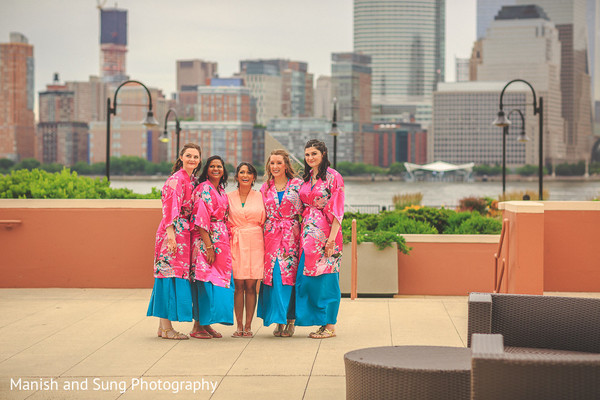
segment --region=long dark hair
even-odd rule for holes
[[[224,189],[227,185],[228,176],[224,161],[221,157],[217,155],[212,155],[214,156],[209,157],[206,162],[198,179],[198,184],[208,180],[208,169],[212,161],[216,160],[220,161],[223,167],[223,175],[219,181],[219,185]]]
[[[200,146],[194,143],[188,143],[183,146],[180,152],[178,157],[173,166],[171,174],[173,174],[178,171],[183,167],[183,163],[181,159],[187,149],[196,149],[199,153],[200,157],[200,161],[198,165],[194,170],[192,175],[196,177],[201,168],[202,162],[201,163],[202,152]]]
[[[330,165],[327,154],[328,154],[327,148],[324,142],[317,139],[312,139],[307,142],[305,146],[305,151],[307,148],[314,147],[322,153],[322,158],[321,162],[318,167],[318,172],[316,178],[325,181],[327,169]],[[302,179],[306,182],[308,182],[311,176],[311,170],[310,166],[306,163],[306,157],[304,157],[304,171]]]
[[[237,183],[237,187],[239,188],[239,184],[238,175],[242,167],[245,166],[248,168],[248,172],[252,174],[254,178],[251,186],[254,186],[254,184],[258,174],[256,169],[251,163],[247,162],[241,162],[237,167],[235,173],[235,179]]]

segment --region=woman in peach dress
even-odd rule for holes
[[[257,283],[263,276],[264,249],[263,226],[265,219],[265,211],[261,193],[252,189],[257,176],[257,171],[251,163],[243,162],[237,166],[235,177],[238,185],[238,189],[227,194],[229,205],[229,214],[228,223],[231,234],[231,246],[233,277],[235,290],[234,295],[234,306],[237,329],[232,336],[236,338],[245,337],[249,338],[253,337],[251,326],[257,300]],[[246,314],[244,320],[244,307]]]

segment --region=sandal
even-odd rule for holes
[[[273,330],[273,335],[277,337],[281,337],[284,329],[284,325],[282,324],[277,324],[277,325],[274,331]]]
[[[190,333],[190,337],[192,337],[198,339],[211,339],[214,337],[205,330],[199,330],[201,331],[191,332]]]
[[[295,321],[292,321],[287,323],[282,333],[281,332],[281,337],[291,337],[294,335],[295,331]]]
[[[336,337],[335,331],[330,331],[330,330],[323,327],[322,328],[316,332],[314,332],[310,333],[309,337],[315,339],[323,339]]]
[[[222,334],[213,329],[213,328],[209,326],[204,328],[207,333],[214,338],[222,338]]]
[[[231,336],[234,338],[242,338],[244,335],[244,331],[242,330],[236,330]]]
[[[252,331],[250,330],[244,330],[243,333],[243,337],[246,338],[252,338],[254,335]]]
[[[178,340],[186,340],[190,338],[188,336],[184,334],[174,330],[173,328],[168,328],[170,329],[161,329],[162,333],[161,336],[163,339]],[[174,333],[170,336],[169,337],[169,332],[173,332]]]

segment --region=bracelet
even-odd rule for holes
[[[207,246],[205,245],[206,250],[213,249],[214,249],[214,245]]]

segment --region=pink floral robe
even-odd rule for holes
[[[303,205],[299,195],[300,189],[303,182],[299,177],[288,180],[281,203],[280,204],[274,182],[265,182],[260,189],[262,194],[266,212],[266,220],[264,226],[265,254],[264,261],[264,274],[263,283],[272,287],[273,269],[278,260],[283,285],[294,285],[299,261],[300,229],[299,217],[302,213]]]
[[[160,223],[156,234],[154,264],[154,278],[179,278],[188,279],[190,268],[190,219],[193,206],[192,199],[193,181],[184,169],[180,169],[167,179],[161,191],[163,217]],[[167,251],[167,237],[166,228],[171,225],[174,227],[177,249],[173,254]]]
[[[227,194],[229,201],[229,226],[231,234],[231,243],[233,274],[234,279],[262,279],[263,275],[264,251],[263,226],[265,219],[265,211],[262,199],[261,194],[254,190],[250,190],[245,201],[244,207],[242,205],[239,190],[236,190]]]
[[[328,168],[325,181],[319,179],[311,189],[311,181],[303,182],[300,192],[300,198],[305,208],[303,213],[301,243],[301,248],[305,256],[305,262],[303,274],[307,276],[318,276],[323,274],[339,272],[341,261],[343,242],[341,225],[344,213],[344,183],[340,174],[332,168]],[[330,257],[325,257],[325,245],[331,230],[332,223],[334,218],[340,222],[340,228],[335,239],[334,254]]]
[[[222,187],[216,188],[208,180],[199,184],[194,191],[192,196],[194,205],[192,213],[191,224],[196,229],[192,229],[192,279],[197,281],[210,282],[217,286],[229,288],[230,284],[232,267],[229,232],[226,224],[229,210],[227,195]],[[214,247],[215,255],[215,260],[212,265],[207,262],[207,255],[204,242],[201,238],[199,231],[196,227],[202,228],[208,232]]]

